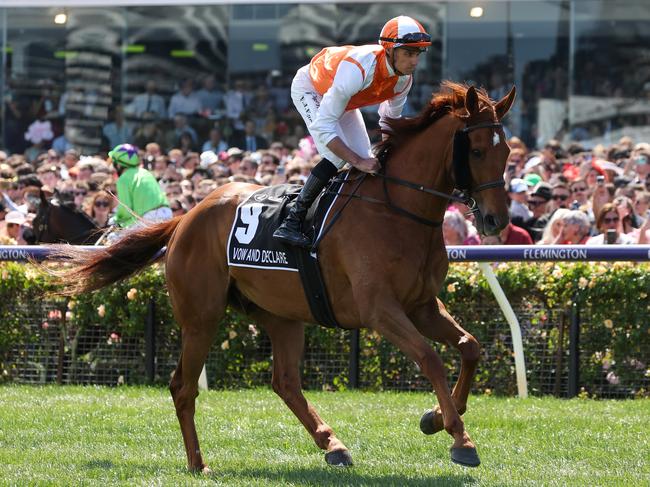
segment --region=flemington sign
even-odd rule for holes
[[[513,245],[479,246],[448,246],[446,251],[450,262],[467,262],[564,261],[630,261],[641,262],[650,261],[650,245],[610,245],[588,246],[551,245],[545,246]],[[45,246],[0,246],[0,261],[26,261],[30,258],[36,260],[43,260],[48,259],[53,250]],[[99,250],[103,247],[89,246],[77,246],[92,251]]]
[[[579,245],[575,246],[563,245],[510,245],[482,246],[447,246],[447,254],[450,262],[468,262],[553,261],[650,261],[650,245],[605,245],[591,246]]]

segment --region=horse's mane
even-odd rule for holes
[[[408,118],[386,119],[389,129],[381,131],[389,137],[375,147],[375,152],[378,158],[385,157],[392,148],[402,144],[408,138],[422,131],[446,115],[451,113],[459,117],[464,117],[468,115],[465,106],[465,96],[470,85],[446,80],[441,83],[441,90],[433,93],[430,103],[424,108],[418,116]],[[486,106],[492,106],[493,102],[484,88],[477,88],[476,92],[479,98],[479,108]]]

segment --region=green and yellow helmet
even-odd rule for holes
[[[108,153],[113,162],[127,168],[136,167],[140,165],[140,160],[137,147],[131,144],[121,144],[116,146],[113,150]]]

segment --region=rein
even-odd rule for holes
[[[388,190],[388,182],[399,185],[434,196],[465,204],[469,209],[468,214],[475,214],[479,212],[478,206],[472,195],[488,189],[504,187],[506,182],[502,178],[472,187],[467,176],[466,181],[457,182],[460,186],[460,195],[450,194],[403,179],[385,175],[387,159],[385,156],[380,173],[374,175],[383,179],[383,184],[385,200],[359,195],[355,193],[367,175],[367,172],[354,179],[335,178],[334,181],[344,184],[359,181],[352,193],[339,193],[339,196],[347,196],[348,199],[343,206],[336,214],[326,229],[328,231],[342,210],[353,197],[367,202],[386,205],[392,210],[409,218],[419,223],[433,227],[438,227],[442,225],[442,221],[436,221],[424,218],[394,204],[391,199]],[[466,127],[456,132],[455,137],[467,139],[467,134],[475,130],[485,128],[501,128],[502,124],[498,122],[486,122]],[[463,155],[454,154],[453,159],[455,174],[463,173],[468,174],[469,170],[466,151]],[[315,248],[322,237],[314,244]],[[466,167],[459,167],[461,164]]]

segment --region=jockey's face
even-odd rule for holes
[[[415,70],[419,61],[421,53],[420,49],[414,48],[403,47],[394,49],[394,68],[404,75],[411,75]]]

